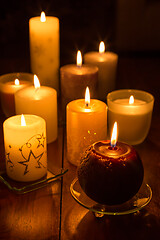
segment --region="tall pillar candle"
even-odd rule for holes
[[[105,52],[105,47],[103,42],[101,42],[99,48],[99,52],[89,52],[84,55],[84,62],[87,64],[91,64],[97,66],[99,70],[98,75],[98,98],[102,100],[105,100],[107,95],[109,92],[114,90],[115,88],[116,77],[117,69],[118,55],[112,52],[108,51]]]
[[[5,150],[6,166],[7,175],[14,180],[23,182],[34,181],[39,179],[46,175],[47,171],[47,159],[46,136],[46,125],[45,120],[40,117],[33,115],[24,115],[24,120],[22,115],[18,115],[11,117],[4,121],[3,125]]]
[[[134,145],[142,143],[146,137],[149,131],[151,122],[153,106],[154,102],[154,98],[151,94],[144,91],[137,90],[131,89],[123,89],[121,90],[113,91],[107,95],[108,110],[109,110],[108,114],[109,128],[111,130],[115,121],[117,121],[119,130],[118,135],[120,141],[126,142],[129,144]]]
[[[34,17],[29,20],[29,26],[30,48],[30,53],[31,69],[34,74],[38,75],[42,85],[44,85],[52,87],[58,91],[59,87],[59,19],[55,17],[49,16],[45,16],[44,12],[42,12],[40,17]]]
[[[107,105],[103,102],[95,99],[91,99],[89,104],[88,102],[83,99],[76,99],[78,100],[71,101],[67,106],[67,123],[66,121],[67,127],[67,157],[68,161],[77,166],[79,165],[81,157],[86,148],[87,147],[91,144],[97,141],[108,138],[107,137]]]
[[[10,74],[5,74],[1,76],[0,77],[0,86],[1,104],[2,110],[4,114],[8,117],[15,115],[15,103],[14,96],[17,91],[30,85],[32,85],[33,78],[33,74],[27,73],[8,73]]]
[[[33,86],[23,89],[19,91],[15,94],[15,100],[16,114],[23,114],[21,113],[30,114],[34,114],[39,116],[45,119],[46,120],[47,138],[47,143],[50,143],[57,139],[57,134],[58,130],[57,123],[57,93],[55,89],[49,87],[43,86],[38,86],[39,82],[35,74],[34,78],[35,82],[35,86]]]
[[[98,68],[95,66],[93,66],[85,64],[82,65],[82,58],[81,53],[79,50],[77,53],[77,64],[71,64],[63,66],[60,69],[60,74],[61,90],[62,110],[65,113],[66,104],[73,100],[82,98],[83,95],[84,97],[86,87],[88,86],[91,92],[92,96],[90,97],[95,98],[97,97],[98,71]]]

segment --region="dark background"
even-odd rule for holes
[[[103,40],[106,45],[106,49],[116,52],[120,55],[124,55],[131,56],[135,55],[142,56],[153,56],[159,57],[160,43],[160,1],[156,0],[99,0],[59,0],[55,1],[47,0],[7,0],[5,1],[1,1],[0,28],[0,58],[26,58],[29,62],[29,19],[35,16],[39,16],[42,10],[48,15],[57,16],[60,21],[60,41],[61,65],[75,62],[76,51],[80,49],[83,55],[86,51],[98,50],[99,41]]]

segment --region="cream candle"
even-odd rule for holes
[[[150,94],[144,91],[136,90],[130,90],[126,89],[124,90],[120,90],[114,91],[108,94],[107,99],[107,100],[109,111],[108,116],[109,114],[109,128],[112,129],[114,122],[117,121],[118,125],[119,133],[118,133],[120,141],[123,141],[133,145],[139,144],[144,141],[147,135],[150,128],[153,107],[154,101],[154,97]]]
[[[99,70],[98,75],[98,98],[104,100],[106,99],[107,93],[114,90],[115,89],[115,85],[116,75],[117,69],[118,55],[112,52],[108,51],[105,52],[105,46],[103,42],[101,42],[99,46],[99,52],[89,52],[84,55],[84,62],[87,64],[91,64],[97,66]]]
[[[83,95],[84,97],[86,86],[88,86],[92,94],[92,98],[96,98],[97,96],[98,73],[98,68],[95,66],[93,66],[85,64],[82,65],[82,58],[81,53],[79,50],[77,53],[77,64],[71,64],[63,66],[60,69],[61,92],[62,100],[62,111],[65,112],[66,104],[73,100],[82,98]]]
[[[103,102],[95,99],[91,99],[89,103],[89,99],[78,99],[77,100],[71,101],[67,106],[67,123],[66,121],[67,129],[67,157],[68,161],[77,166],[80,162],[80,159],[82,155],[84,150],[91,144],[96,141],[107,138],[107,105]]]
[[[5,74],[1,76],[0,77],[0,85],[1,103],[2,109],[7,118],[8,117],[15,115],[15,103],[14,96],[16,92],[17,91],[28,86],[32,84],[31,81],[33,79],[33,75],[28,73],[8,73],[10,74]]]
[[[40,80],[42,85],[44,85],[52,87],[58,91],[59,87],[59,19],[55,17],[49,16],[45,16],[45,12],[41,12],[41,17],[34,17],[29,20],[29,26],[30,48],[30,53],[31,69],[34,74],[37,74]]]
[[[50,143],[57,139],[58,130],[57,123],[57,93],[55,89],[48,87],[44,86],[40,86],[39,80],[38,79],[35,74],[34,78],[34,82],[35,86],[33,86],[23,89],[19,91],[15,94],[15,98],[16,114],[23,114],[21,113],[30,114],[34,114],[39,116],[45,119],[46,123],[47,135],[47,143]]]
[[[43,177],[47,172],[47,159],[46,136],[46,125],[45,120],[40,117],[33,115],[18,115],[11,117],[4,121],[3,125],[5,150],[6,166],[7,175],[14,180],[23,182],[34,181]]]

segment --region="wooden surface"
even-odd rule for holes
[[[79,205],[75,201],[71,196],[69,189],[70,185],[76,174],[76,168],[67,161],[66,150],[65,125],[60,124],[59,129],[58,140],[48,145],[48,166],[52,171],[56,167],[63,167],[69,170],[62,179],[55,182],[42,189],[22,195],[17,195],[6,188],[3,183],[0,183],[0,239],[18,240],[21,239],[31,240],[35,239],[42,240],[60,239],[65,240],[92,240],[96,239],[103,240],[117,240],[122,239],[126,240],[131,239],[141,240],[160,239],[160,189],[159,185],[160,181],[160,106],[160,80],[160,58],[128,58],[122,57],[119,61],[117,80],[117,88],[134,88],[141,89],[151,92],[155,97],[155,104],[151,128],[147,139],[141,144],[135,147],[140,155],[145,169],[145,180],[152,187],[153,195],[151,202],[142,210],[138,213],[124,216],[106,216],[100,219],[95,218],[93,214],[86,209]],[[19,71],[28,71],[28,62],[17,60],[1,61],[1,74]],[[1,113],[0,122],[0,166],[2,170],[5,167],[2,124],[5,118]]]

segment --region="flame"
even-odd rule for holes
[[[17,87],[20,83],[18,79],[15,79],[15,84]]]
[[[118,136],[117,131],[117,122],[115,122],[113,127],[111,139],[111,147],[115,147],[117,142],[117,134]]]
[[[88,87],[86,88],[85,97],[85,102],[87,108],[90,104],[90,92]]]
[[[21,126],[26,126],[26,124],[25,119],[23,113],[21,116]]]
[[[40,21],[42,22],[46,22],[46,18],[45,13],[43,10],[41,13]]]
[[[77,66],[81,67],[82,65],[82,58],[81,51],[78,50],[77,55]]]
[[[129,99],[129,104],[133,104],[134,102],[134,98],[132,94]]]
[[[99,53],[104,53],[105,51],[105,45],[103,41],[101,41],[99,45]]]
[[[40,87],[40,83],[38,78],[37,75],[34,75],[34,83],[35,89],[39,89]]]

